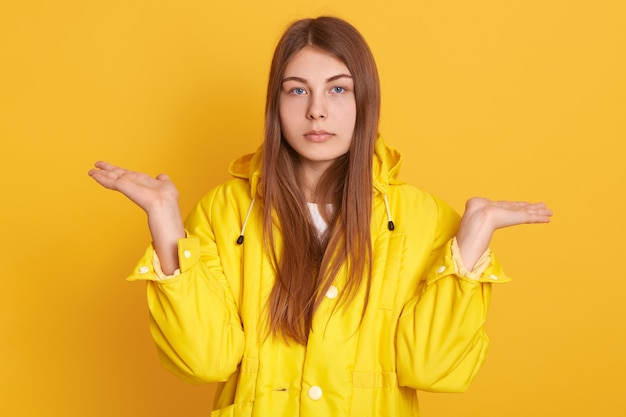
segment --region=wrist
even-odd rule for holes
[[[146,208],[146,213],[149,218],[158,218],[162,217],[169,218],[176,218],[181,217],[180,212],[178,201],[177,199],[165,199],[156,201]]]
[[[487,216],[480,212],[466,213],[461,222],[456,238],[460,255],[465,266],[471,271],[475,264],[483,253],[488,249],[494,230]]]

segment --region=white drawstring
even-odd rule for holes
[[[244,239],[244,234],[247,223],[253,207],[254,205],[255,200],[254,197],[251,201],[250,205],[243,223],[241,231],[239,236],[236,242],[240,245],[243,243]]]
[[[394,224],[391,216],[390,209],[387,196],[386,194],[383,194],[383,197],[386,209],[388,221],[388,228],[391,232],[392,231],[395,229],[395,225]]]

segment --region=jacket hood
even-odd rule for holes
[[[400,152],[393,148],[386,145],[380,135],[376,140],[373,161],[373,186],[375,191],[383,195],[389,194],[389,186],[395,184],[400,184],[403,182],[398,180],[398,176],[402,159]],[[250,183],[250,197],[253,198],[262,195],[260,183],[261,177],[262,157],[263,151],[261,146],[255,153],[245,155],[235,160],[230,164],[229,169],[230,174],[236,178],[247,179]]]

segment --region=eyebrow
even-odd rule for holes
[[[348,74],[338,74],[326,79],[326,83],[329,83],[337,80],[343,78],[348,78],[352,79],[352,76]],[[295,81],[304,83],[308,83],[306,79],[299,77],[294,76],[290,77],[287,77],[282,80],[282,83],[289,81]]]

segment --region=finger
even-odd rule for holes
[[[549,223],[551,218],[551,215],[533,214],[532,214],[529,221],[526,223]]]
[[[525,201],[508,201],[502,200],[494,202],[497,207],[509,209],[525,209],[523,210],[532,209],[544,209],[547,207],[545,203],[541,202],[533,203]]]
[[[113,170],[119,167],[109,163],[105,161],[98,161],[93,165],[97,168],[102,170],[109,171]]]
[[[92,170],[88,173],[94,180],[104,187],[108,189],[116,190],[115,184],[117,177],[113,177],[111,173],[106,171],[98,170]]]
[[[114,165],[104,161],[99,161],[95,163],[95,167],[98,168],[103,171],[116,173],[119,176],[126,173],[130,173],[134,171],[130,170],[129,170],[119,166]]]
[[[525,207],[512,209],[511,207],[502,209],[499,210],[497,214],[498,219],[496,222],[496,228],[503,228],[522,224],[545,223],[549,223],[553,212],[550,209],[541,207],[535,208],[532,204]]]
[[[552,210],[542,203],[538,203],[536,204],[532,204],[524,208],[524,210],[530,213],[534,213],[546,215],[552,215]]]
[[[119,167],[103,161],[98,161],[95,165],[97,169],[93,169],[88,172],[89,175],[106,188],[120,191],[121,180],[125,180],[125,178],[134,178],[138,175],[136,172]]]
[[[547,208],[543,208],[545,209],[536,210],[531,214],[534,216],[542,222],[549,222],[551,217],[553,216],[553,211]]]
[[[524,201],[511,201],[501,200],[499,201],[495,201],[494,204],[498,207],[510,209],[513,208],[525,208],[531,205],[531,203]]]
[[[167,174],[163,173],[162,173],[154,177],[158,180],[165,181],[169,181],[170,179],[170,178]]]
[[[548,223],[553,215],[552,211],[546,208],[542,208],[540,209],[531,209],[526,211],[527,218],[525,223]]]

